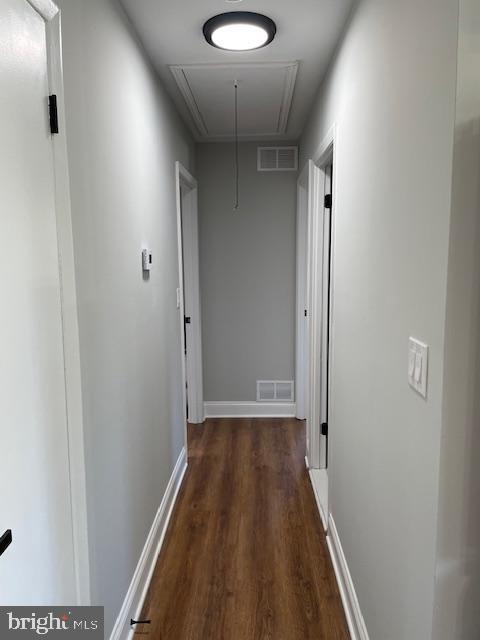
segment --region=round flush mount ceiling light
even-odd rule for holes
[[[266,16],[257,13],[236,11],[220,14],[211,18],[204,24],[203,31],[206,40],[210,45],[222,49],[236,51],[244,51],[258,49],[266,46],[272,42],[276,33],[276,24]]]

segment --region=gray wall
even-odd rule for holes
[[[337,186],[334,285],[334,342],[329,482],[331,512],[338,530],[371,640],[426,640],[432,637],[436,535],[442,411],[444,346],[457,45],[457,3],[450,0],[361,0],[353,14],[302,139],[302,160],[312,155],[334,122],[337,126]],[[407,382],[408,336],[416,337],[430,344],[429,392],[427,402],[410,389]]]
[[[179,320],[175,302],[178,279],[174,160],[179,160],[192,168],[194,151],[190,138],[176,116],[169,99],[160,86],[116,0],[61,0],[66,91],[67,127],[70,165],[75,255],[79,310],[87,472],[89,532],[93,602],[106,606],[106,631],[111,631],[183,443],[182,394]],[[142,278],[140,255],[143,242],[153,250],[154,265],[149,282]]]
[[[231,143],[220,144],[202,144],[197,146],[197,175],[199,186],[200,263],[204,370],[204,395],[206,401],[254,401],[256,397],[256,381],[263,379],[294,380],[295,301],[295,236],[296,172],[257,173],[257,148],[261,143],[241,143],[240,148],[240,209],[234,213],[234,148]]]
[[[477,0],[460,0],[460,22],[453,186],[447,299],[443,425],[440,476],[440,497],[434,629],[434,640],[477,640],[480,634],[480,314],[480,5]]]

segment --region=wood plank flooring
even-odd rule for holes
[[[155,640],[349,640],[349,635],[317,508],[304,461],[305,450],[304,423],[292,419],[213,419],[200,426],[189,426],[189,466],[156,568],[141,619],[152,619],[152,624],[138,628],[138,636]]]

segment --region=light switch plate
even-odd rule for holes
[[[408,380],[411,387],[423,397],[427,398],[428,374],[428,353],[429,349],[428,345],[413,338],[409,338],[408,361]]]
[[[144,272],[150,272],[150,271],[152,267],[152,254],[150,250],[146,248],[142,249],[142,268]]]
[[[144,273],[148,273],[152,268],[152,252],[148,249],[142,249],[142,268]]]

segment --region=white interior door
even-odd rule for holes
[[[64,364],[52,142],[48,122],[48,81],[46,25],[41,15],[25,0],[2,0],[0,11],[0,82],[1,88],[0,111],[1,148],[0,159],[0,271],[1,275],[0,368],[0,536],[10,528],[13,533],[13,542],[0,557],[0,604],[5,605],[50,605],[76,602],[68,453]]]
[[[330,360],[330,322],[331,316],[330,312],[331,302],[331,254],[332,222],[331,218],[333,201],[332,196],[332,165],[327,165],[324,170],[323,203],[320,202],[319,210],[321,211],[323,220],[318,222],[323,226],[322,238],[323,246],[321,254],[321,278],[319,282],[321,289],[321,324],[320,328],[321,338],[320,361],[320,423],[321,427],[320,440],[320,468],[328,468],[328,440],[329,422]]]
[[[300,174],[297,186],[296,250],[296,372],[295,376],[296,414],[297,419],[302,420],[307,419],[309,390],[308,379],[308,364],[309,360],[308,345],[308,284],[307,279],[308,265],[308,168]],[[307,450],[309,445],[307,431]]]
[[[177,208],[179,239],[179,270],[181,275],[182,305],[182,312],[184,320],[184,341],[185,359],[184,368],[187,392],[188,412],[188,421],[195,424],[202,423],[204,419],[203,378],[201,315],[199,264],[198,207],[198,190],[196,180],[181,164],[177,162]]]
[[[318,391],[320,387],[320,367],[321,341],[318,329],[321,316],[321,272],[318,267],[322,263],[323,241],[323,228],[322,219],[318,207],[321,172],[313,162],[309,160],[308,169],[308,181],[307,196],[308,200],[307,231],[307,301],[308,315],[307,322],[308,344],[307,352],[308,380],[307,438],[307,457],[311,468],[320,468],[320,421],[321,417],[320,404],[320,395]]]
[[[310,161],[308,183],[308,337],[308,384],[309,390],[307,420],[307,456],[311,469],[326,469],[328,461],[328,436],[323,434],[323,430],[328,431],[329,367],[330,298],[331,210],[325,206],[324,196],[331,191],[331,167],[321,169]]]

